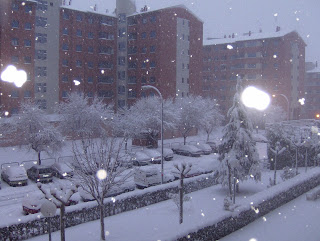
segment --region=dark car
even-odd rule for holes
[[[175,154],[187,156],[196,157],[200,157],[202,153],[202,151],[198,148],[192,145],[182,145],[178,147],[173,147],[172,149]]]
[[[33,166],[29,169],[27,171],[28,178],[36,182],[50,182],[52,181],[53,173],[52,169],[48,166],[38,165],[34,165],[36,166]]]
[[[55,162],[51,167],[54,176],[55,176],[61,179],[68,178],[69,178],[73,177],[74,173],[72,169],[68,164],[61,162]]]

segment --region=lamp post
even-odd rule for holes
[[[163,98],[160,92],[156,87],[149,85],[144,85],[143,87],[142,85],[142,90],[151,89],[155,90],[159,95],[161,100],[161,183],[162,185],[164,181],[163,168],[164,161],[163,148]]]
[[[288,111],[287,119],[289,122],[290,118],[290,104],[288,99],[286,95],[282,94],[279,94],[275,95],[275,94],[271,96],[276,97],[278,95],[284,97],[287,103],[287,113]]]

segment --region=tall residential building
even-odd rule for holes
[[[320,66],[319,68],[317,61],[315,64],[308,62],[310,63],[306,63],[306,65],[311,67],[306,71],[305,80],[305,105],[303,108],[304,118],[311,119],[320,119]]]
[[[250,32],[241,36],[231,35],[222,39],[209,39],[205,41],[203,49],[203,70],[202,87],[203,95],[212,97],[218,100],[223,112],[226,113],[231,106],[238,74],[244,80],[244,85],[254,85],[269,93],[270,96],[274,96],[273,101],[282,106],[285,111],[289,109],[290,119],[299,119],[301,108],[299,101],[304,95],[305,52],[305,43],[296,31],[281,31],[278,26],[274,33],[254,33]]]
[[[34,98],[41,108],[52,112],[57,103],[64,100],[71,91],[83,91],[89,98],[95,95],[104,98],[106,102],[113,102],[119,107],[129,106],[146,93],[141,91],[141,85],[148,84],[157,87],[165,98],[172,97],[182,97],[192,94],[201,94],[202,43],[203,23],[188,9],[182,5],[151,11],[146,6],[137,12],[135,4],[132,0],[117,0],[115,11],[97,12],[97,6],[86,11],[73,9],[72,5],[70,0],[31,0],[27,1],[15,0],[1,0],[0,14],[1,18],[0,45],[1,72],[10,64],[27,71],[29,80],[21,89],[10,84],[1,82],[1,98],[2,112],[16,113],[21,102],[26,98]]]

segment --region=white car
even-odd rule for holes
[[[167,148],[163,148],[164,159],[167,161],[171,161],[173,159],[174,153],[172,150],[173,149]],[[161,147],[157,149],[161,154]]]
[[[182,146],[174,147],[172,149],[175,154],[187,156],[196,157],[200,157],[202,153],[202,150],[192,145],[180,145]]]
[[[63,162],[56,162],[51,166],[53,175],[61,179],[67,178],[71,178],[74,174],[74,173],[71,167],[67,164]]]
[[[202,144],[198,143],[194,145],[201,150],[203,155],[208,155],[212,153],[212,149],[209,144]]]
[[[150,157],[150,162],[153,164],[160,164],[161,162],[161,154],[158,150],[154,149],[144,149],[143,151],[146,155]]]
[[[138,151],[136,152],[131,155],[132,157],[131,156],[132,164],[135,166],[142,166],[149,165],[151,160],[151,158],[145,153],[141,151]]]
[[[25,168],[21,166],[7,166],[2,169],[1,176],[2,180],[6,182],[11,186],[24,186],[28,184],[28,177]]]

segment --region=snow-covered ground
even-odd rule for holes
[[[180,234],[185,233],[212,222],[214,220],[218,220],[231,213],[223,210],[223,200],[227,192],[227,190],[218,185],[189,194],[191,201],[185,203],[184,223],[180,226],[178,222],[178,210],[173,201],[170,200],[132,211],[105,218],[105,230],[108,240],[117,241],[129,240],[134,241],[167,240],[174,240]],[[268,241],[272,240],[283,241],[320,240],[320,234],[317,230],[320,224],[319,217],[320,201],[305,201],[305,195],[302,196],[278,209],[244,228],[243,231],[239,231],[222,240],[233,240]],[[66,229],[66,240],[88,240],[92,241],[99,240],[99,220]],[[258,184],[252,181],[247,181],[241,185],[241,192],[237,197],[237,203],[251,202],[250,197],[256,193],[266,189],[266,182],[273,172],[268,172],[264,174],[263,182]],[[29,240],[38,241],[45,240],[46,236],[44,235]],[[59,239],[60,231],[53,233],[53,240]]]

